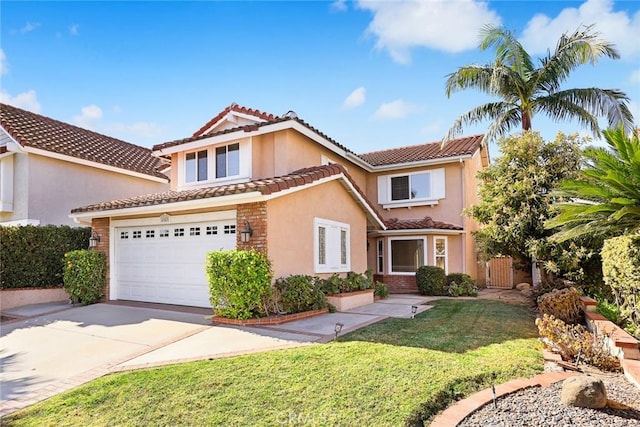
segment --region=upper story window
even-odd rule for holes
[[[216,178],[222,178],[232,176],[240,175],[239,148],[239,144],[237,143],[226,146],[216,148]]]
[[[225,180],[240,179],[250,176],[250,155],[248,146],[243,147],[239,142],[227,145],[207,148],[185,153],[184,156],[182,183],[189,186],[209,183],[218,180]],[[241,155],[243,151],[242,157],[247,165],[242,165],[240,161]]]
[[[445,197],[445,170],[442,168],[411,173],[388,175],[383,175],[378,177],[378,202],[385,208],[404,207],[426,205],[434,205],[438,203],[438,200]]]
[[[188,153],[186,154],[185,171],[186,169],[185,182],[207,181],[208,177],[208,154],[207,150],[200,150],[202,151]]]

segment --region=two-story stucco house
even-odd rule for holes
[[[71,209],[82,205],[149,192],[166,191],[169,187],[169,179],[161,171],[169,166],[163,160],[152,155],[151,150],[18,108],[0,103],[0,225],[78,225],[68,216]]]
[[[213,250],[255,248],[265,252],[272,261],[275,277],[299,274],[324,276],[351,271],[363,272],[370,267],[395,292],[415,292],[415,270],[422,265],[440,265],[449,272],[463,272],[481,280],[471,233],[475,226],[461,215],[462,209],[476,200],[476,171],[488,164],[488,155],[479,136],[458,139],[441,148],[440,142],[393,149],[358,155],[299,118],[292,112],[278,116],[232,104],[208,122],[191,137],[154,146],[153,155],[171,160],[171,191],[147,194],[75,208],[71,215],[78,223],[91,224],[100,237],[98,248],[108,254],[110,271],[107,298],[210,307],[204,267],[206,252]]]

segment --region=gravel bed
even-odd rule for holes
[[[632,408],[627,410],[605,408],[600,410],[565,406],[560,400],[562,381],[546,388],[537,387],[521,390],[515,393],[496,399],[497,409],[492,402],[469,416],[459,423],[457,427],[539,427],[598,426],[615,427],[640,426],[640,390],[628,381],[621,375],[608,375],[599,376],[604,382],[608,399],[624,404]]]

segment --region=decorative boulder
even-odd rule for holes
[[[607,404],[607,398],[604,383],[600,380],[587,375],[571,377],[563,381],[561,396],[561,400],[563,404],[570,406],[599,409],[604,408]]]
[[[516,289],[522,292],[526,291],[530,291],[532,287],[531,284],[524,282],[515,285],[515,289]]]

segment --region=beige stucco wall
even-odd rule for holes
[[[314,272],[314,217],[350,224],[350,240],[351,270],[360,273],[367,269],[366,227],[367,219],[362,209],[337,180],[316,186],[268,201],[268,254],[273,263],[275,278],[295,274],[306,274],[325,277],[329,274],[319,274]]]
[[[488,165],[488,152],[486,148],[481,148],[472,158],[464,162],[464,207],[468,209],[479,202],[478,190],[479,181],[477,177],[478,172],[484,167]],[[472,218],[464,217],[464,225],[467,232],[464,243],[465,247],[466,264],[466,268],[470,275],[476,280],[478,284],[483,286],[486,282],[486,269],[484,263],[479,263],[479,256],[472,232],[479,229],[479,225]]]
[[[457,162],[455,163],[426,167],[405,169],[373,173],[368,175],[367,180],[366,194],[368,198],[377,208],[385,219],[393,218],[406,219],[416,219],[428,216],[435,220],[448,222],[457,225],[462,225],[463,221],[461,214],[463,203],[463,193],[462,189],[463,175],[463,168],[461,163]],[[385,210],[378,202],[377,180],[379,176],[426,171],[445,168],[445,198],[439,200],[437,205],[433,206],[418,206],[395,208]]]
[[[166,183],[159,183],[144,179],[98,169],[91,167],[32,154],[28,154],[28,180],[29,184],[28,195],[29,199],[28,218],[39,219],[41,224],[55,224],[78,225],[68,217],[71,209],[91,204],[137,195],[166,191],[170,186]]]

